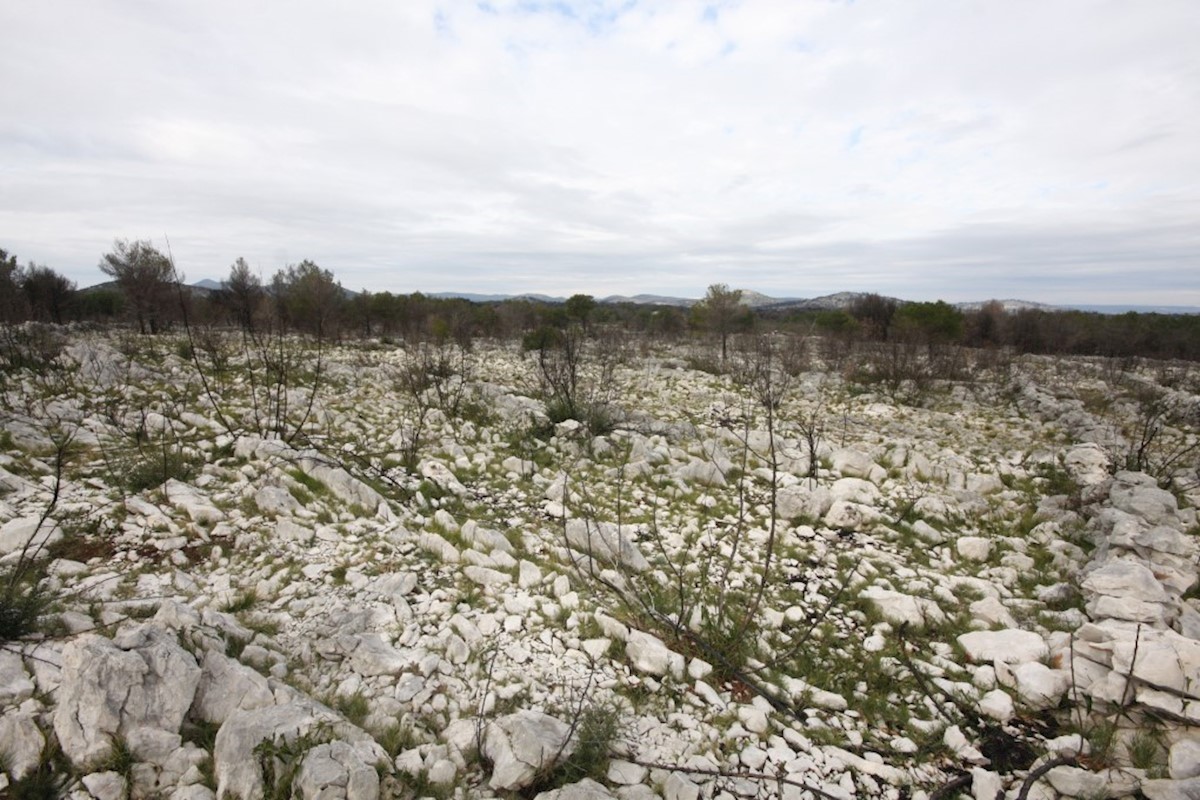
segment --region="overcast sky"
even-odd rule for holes
[[[776,296],[808,297],[842,290],[875,291],[908,299],[1020,298],[1048,302],[1200,304],[1200,3],[1195,0],[913,0],[690,2],[679,0],[290,2],[111,0],[0,3],[0,248],[56,269],[85,286],[104,280],[96,266],[115,238],[148,239],[171,250],[189,280],[223,277],[239,255],[266,275],[306,257],[333,271],[346,288],[371,290],[701,295],[715,281]]]

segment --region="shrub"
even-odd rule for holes
[[[197,474],[202,463],[200,458],[186,451],[177,443],[162,442],[161,444],[147,446],[117,465],[117,476],[129,491],[136,492],[156,488],[171,480],[188,481]]]
[[[40,580],[40,575],[7,567],[0,575],[0,644],[21,639],[42,629],[46,613],[57,598]]]

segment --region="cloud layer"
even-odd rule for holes
[[[0,54],[0,247],[54,267],[85,285],[101,279],[95,265],[115,237],[169,241],[188,278],[221,277],[239,255],[266,273],[308,257],[329,268],[350,288],[611,294],[647,291],[697,296],[716,280],[776,295],[808,296],[846,289],[955,300],[1018,296],[1050,302],[1200,303],[1200,6],[1191,0],[1016,2],[624,2],[436,1],[262,4],[51,1],[0,7],[6,43]]]

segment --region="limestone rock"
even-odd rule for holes
[[[254,670],[215,651],[209,651],[205,654],[191,712],[194,716],[206,722],[221,724],[236,710],[248,710],[274,705],[274,697],[265,678]]]
[[[320,758],[310,771],[310,785],[318,785],[321,777],[345,773],[347,796],[350,788],[370,787],[369,780],[359,774],[358,765],[372,765],[387,760],[387,754],[363,731],[347,723],[332,711],[314,702],[298,698],[291,702],[259,709],[234,711],[220,728],[216,737],[213,754],[219,797],[237,796],[249,800],[263,797],[264,781],[255,747],[266,740],[282,745],[309,738],[311,745],[309,752],[324,744],[343,743],[351,749],[352,756],[342,749],[323,751],[329,758]],[[377,783],[374,795],[357,794],[361,798],[378,796]],[[355,782],[350,781],[350,774],[360,775]]]
[[[1104,482],[1109,476],[1109,458],[1106,452],[1096,443],[1087,443],[1073,447],[1064,457],[1064,466],[1068,473],[1075,482],[1082,486],[1093,486]]]
[[[1183,780],[1174,780],[1166,779],[1142,781],[1139,788],[1144,796],[1150,800],[1200,800],[1200,778],[1190,778]]]
[[[571,726],[542,712],[526,710],[501,717],[488,725],[483,744],[484,754],[493,762],[493,772],[488,784],[492,789],[502,791],[518,790],[528,785],[539,772],[550,768],[559,760],[570,755],[574,748],[574,742],[567,742]]]
[[[1174,495],[1154,485],[1153,479],[1133,473],[1123,472],[1118,474],[1110,491],[1110,497],[1113,507],[1141,518],[1152,525],[1158,525],[1173,521],[1178,511],[1178,504]]]
[[[565,533],[568,545],[579,552],[611,564],[624,567],[636,572],[641,572],[649,568],[649,564],[633,540],[632,535],[634,531],[631,526],[619,526],[612,523],[581,519],[571,519],[566,522]]]
[[[1019,665],[1013,673],[1017,692],[1022,700],[1028,707],[1038,710],[1056,707],[1070,685],[1070,674],[1059,670],[1054,670],[1038,662],[1027,662]]]
[[[939,623],[945,621],[946,615],[935,601],[877,587],[870,587],[862,592],[860,596],[872,604],[885,620],[893,624],[907,624],[920,628],[930,623]]]
[[[1182,739],[1171,746],[1168,760],[1169,774],[1172,779],[1179,780],[1200,777],[1200,740],[1194,739]]]
[[[828,489],[822,486],[812,488],[803,483],[782,488],[778,492],[776,498],[776,507],[779,518],[785,520],[793,520],[799,518],[814,520],[822,518],[830,509],[833,499]]]
[[[316,800],[377,800],[380,789],[379,776],[373,764],[364,760],[362,752],[342,740],[318,745],[307,752],[295,778],[294,787],[295,797]]]
[[[670,650],[661,640],[650,634],[636,630],[631,630],[626,641],[626,653],[635,669],[644,673],[661,677],[669,674],[677,680],[682,679],[686,662],[683,656]]]
[[[19,703],[32,695],[35,689],[34,683],[27,671],[19,654],[8,650],[0,649],[0,704],[6,705]]]
[[[986,562],[991,554],[991,541],[984,537],[968,536],[958,537],[955,543],[956,549],[960,557],[969,561]]]
[[[960,635],[957,640],[972,662],[994,662],[1017,663],[1041,660],[1048,654],[1048,647],[1040,635],[1019,629],[1007,629],[996,631],[975,631]]]
[[[12,519],[0,526],[0,555],[7,555],[25,549],[27,554],[37,552],[43,556],[47,546],[60,540],[63,535],[62,529],[51,519],[42,520],[40,516],[28,516]]]
[[[45,740],[32,714],[17,712],[9,712],[0,717],[0,755],[12,779],[19,780],[38,767],[40,761]]]
[[[554,790],[537,795],[537,800],[614,800],[614,796],[607,788],[593,780],[585,779],[576,783],[566,785]]]
[[[77,765],[86,764],[109,755],[113,735],[124,735],[134,728],[145,727],[176,733],[192,703],[201,672],[193,656],[181,648],[172,635],[147,624],[119,638],[120,643],[95,635],[85,634],[67,644],[63,652],[63,671],[54,718],[54,728],[64,753]]]

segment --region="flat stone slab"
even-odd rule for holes
[[[1042,637],[1035,633],[1018,629],[1007,629],[998,631],[976,631],[960,635],[957,640],[971,662],[989,662],[1018,663],[1038,661],[1048,656],[1048,647]]]

